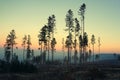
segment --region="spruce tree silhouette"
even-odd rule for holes
[[[53,26],[52,28],[51,24],[52,18],[50,15],[48,19],[48,24],[47,28],[48,32],[47,36],[48,38],[48,63],[49,61],[49,57],[50,53],[49,49],[50,51],[50,46],[51,34]]]
[[[90,42],[89,44],[89,55],[88,53],[89,63],[90,61],[92,52],[91,49]]]
[[[30,35],[28,35],[27,40],[27,51],[26,56],[26,60],[29,61],[31,56],[31,47],[30,49],[31,43],[31,39]]]
[[[80,26],[79,22],[77,18],[75,18],[75,24],[76,24],[74,28],[75,28],[74,31],[74,38],[75,36],[74,45],[74,62],[76,65],[77,61],[77,57],[78,59],[77,54],[78,54],[77,47],[77,38],[75,38],[79,36]]]
[[[11,30],[10,35],[9,33],[6,39],[5,48],[5,58],[7,62],[11,62],[9,61],[13,59],[13,49],[15,44],[16,46],[15,38],[16,40],[16,37],[15,30]]]
[[[23,48],[23,62],[25,60],[24,55],[25,57],[26,45],[27,41],[27,37],[26,34],[23,38],[22,44]]]
[[[48,21],[48,63],[49,61],[49,54],[50,44],[51,46],[52,58],[51,57],[53,63],[54,60],[54,49],[55,51],[54,47],[55,49],[56,39],[54,37],[55,23],[56,19],[55,21],[55,15],[51,15],[53,16],[49,16]],[[50,43],[51,40],[51,45]]]
[[[83,41],[82,35],[80,33],[79,40],[79,53],[80,51],[79,63],[82,63],[83,59],[83,55],[82,51]]]
[[[41,46],[40,50],[41,48],[41,56],[42,60],[41,58],[42,63],[41,61],[42,64],[45,63],[46,52],[47,44],[47,35],[48,31],[47,30],[48,28],[45,24],[40,31],[38,36],[39,40],[39,45]],[[44,47],[43,45],[44,43]]]
[[[98,49],[99,53],[99,54],[98,54],[100,58],[100,50],[101,42],[100,37],[98,37],[98,45],[99,51]]]
[[[11,53],[11,52],[10,39],[10,35],[8,35],[6,39],[6,42],[4,46],[5,50],[5,56],[4,56],[6,61],[9,62],[10,61]]]
[[[91,38],[91,43],[93,46],[93,63],[94,61],[94,48],[95,40],[95,36],[93,34]]]
[[[50,40],[50,38],[53,38],[51,40],[52,63],[54,61],[54,50],[55,50],[55,45],[57,42],[56,42],[56,39],[54,38],[54,33],[55,31],[54,31],[55,30],[55,22],[56,20],[55,20],[55,15],[53,15],[48,18],[48,32],[50,33],[48,34],[50,37],[49,39]],[[50,42],[50,41],[49,42]]]
[[[88,61],[87,60],[87,54],[88,56],[86,49],[88,45],[88,36],[86,32],[84,32],[83,41],[83,46],[84,58],[84,62]]]
[[[10,39],[12,50],[11,54],[12,52],[12,58],[13,56],[13,49],[15,44],[16,46],[15,38],[16,40],[16,35],[15,30],[12,30],[10,33]]]
[[[86,42],[88,42],[87,37],[87,33],[85,31],[85,27],[84,20],[85,18],[84,14],[85,16],[85,11],[86,7],[85,3],[83,3],[80,8],[78,12],[81,17],[81,21],[82,33],[80,35],[79,39],[80,41],[78,42],[82,44],[80,44],[81,50],[80,52],[81,56],[82,57],[79,57],[83,59],[80,59],[80,61],[85,62],[85,58],[87,56],[84,54],[88,53],[86,52],[86,48],[88,43]]]
[[[71,51],[73,43],[72,38],[72,32],[74,31],[73,20],[74,22],[73,15],[73,11],[70,9],[69,9],[66,15],[65,22],[66,20],[66,25],[67,29],[66,30],[68,31],[68,35],[66,39],[66,43],[65,41],[66,46],[68,49],[68,64],[72,63],[71,62]]]

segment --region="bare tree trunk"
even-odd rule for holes
[[[52,48],[52,63],[54,60],[54,48]]]
[[[68,47],[68,64],[70,64],[70,26],[69,28],[69,36]]]
[[[52,45],[51,43],[52,47],[52,51],[51,49],[52,55],[52,63],[54,60],[54,40]],[[52,41],[54,37],[54,32],[52,32]],[[54,30],[53,29],[53,31],[54,31]]]
[[[42,62],[41,60],[42,64],[44,63],[43,60],[43,54],[42,47],[43,49],[42,45],[42,41],[41,43],[41,53],[40,51],[41,55],[42,60],[41,58]]]
[[[12,46],[12,52],[11,50],[12,54],[12,61],[13,59],[13,43]]]
[[[94,43],[93,45],[93,63],[94,61]]]
[[[70,55],[70,54],[69,50],[70,52],[69,48],[69,44],[68,46],[68,65],[70,61],[69,57]]]
[[[49,51],[50,47],[49,42],[50,44],[50,38],[48,41],[48,63],[49,61]]]
[[[24,45],[23,54],[23,62],[24,60],[25,51],[25,47]]]

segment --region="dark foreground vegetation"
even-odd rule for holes
[[[0,73],[30,73],[37,72],[37,68],[33,65],[27,62],[26,62],[12,61],[11,63],[3,61],[0,61]]]
[[[26,62],[22,63],[24,62],[20,62],[18,61],[9,63],[2,61],[0,61],[0,80],[120,80],[120,65],[115,65],[100,63],[101,64],[95,63],[86,63],[78,65],[74,65],[72,64],[68,65],[58,64],[40,64],[34,65],[30,63]]]

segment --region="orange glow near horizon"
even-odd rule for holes
[[[102,44],[100,47],[100,52],[103,53],[120,53],[120,48],[119,50],[120,45],[114,45],[114,46],[111,44]],[[32,43],[31,48],[36,50],[37,49],[39,48],[38,40],[37,36],[36,39],[32,38],[32,35],[31,37],[31,41]],[[58,51],[62,51],[62,45],[63,47],[62,42],[62,37],[60,41],[60,39],[61,38],[57,39],[57,43],[55,47],[56,50]],[[19,47],[17,48],[22,49],[22,45],[21,47],[22,41],[22,36],[21,38],[17,38],[16,40],[17,44],[16,47]],[[3,47],[5,43],[5,38],[7,37],[3,36],[2,36],[0,40],[0,46]],[[98,53],[98,46],[97,45],[99,44],[95,44],[95,48],[94,46],[95,50],[95,53]],[[64,47],[65,51],[66,50],[68,49]],[[91,51],[92,49],[92,44],[91,46]],[[57,36],[57,38],[58,38],[58,37]],[[117,44],[117,43],[116,42],[116,44]],[[73,50],[74,50],[74,49],[73,48]]]

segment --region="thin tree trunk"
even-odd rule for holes
[[[94,61],[94,43],[93,45],[93,63]]]
[[[68,65],[70,60],[69,58],[70,54],[69,53],[69,44],[68,47]]]
[[[23,62],[24,60],[25,51],[25,47],[24,45],[23,54]]]
[[[42,41],[41,44],[41,51],[40,49],[41,53],[40,51],[42,59],[41,58],[42,61],[42,65],[44,63],[43,60],[43,54],[42,47],[43,49],[42,45]]]
[[[68,64],[70,64],[70,42],[69,44],[70,40],[70,27],[69,30],[69,36],[68,47]]]
[[[12,45],[12,61],[13,59],[13,43]]]
[[[52,47],[52,63],[54,60],[54,51]]]
[[[49,38],[48,45],[48,63],[49,61],[49,45],[50,41],[49,43],[50,39]]]
[[[54,46],[53,48],[54,44],[50,44],[52,45],[52,52],[51,50],[52,54],[52,63],[54,60]],[[52,41],[54,37],[54,32],[52,32]],[[54,31],[54,30],[53,29],[53,31]]]

